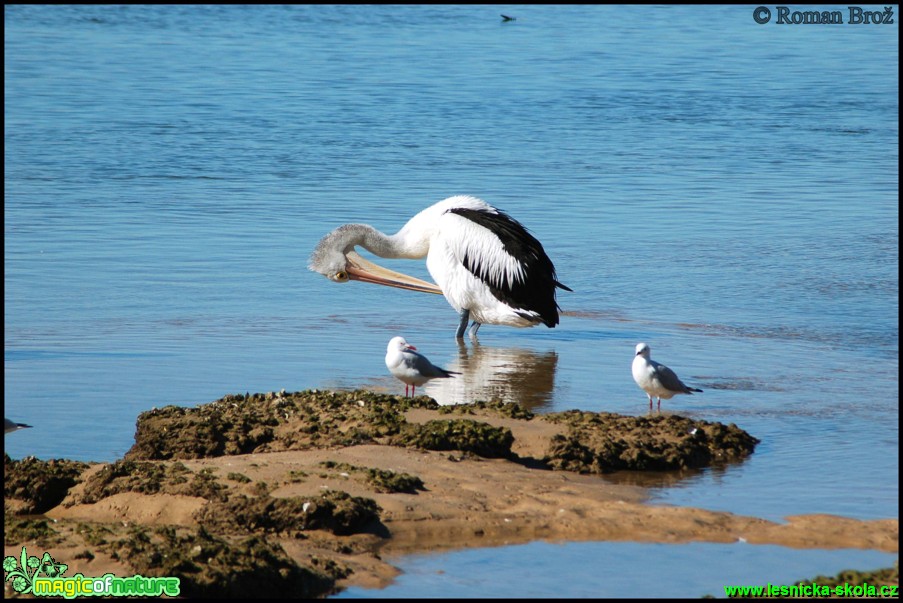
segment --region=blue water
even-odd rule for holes
[[[899,516],[899,246],[898,25],[756,25],[751,7],[443,6],[5,6],[5,415],[36,427],[5,438],[9,455],[113,461],[129,450],[138,413],[164,404],[197,405],[237,392],[359,387],[401,393],[382,363],[387,340],[400,333],[435,362],[465,375],[424,386],[423,391],[445,404],[495,396],[520,401],[540,412],[572,409],[644,414],[649,406],[629,374],[637,341],[704,393],[663,402],[663,411],[739,425],[763,441],[749,460],[726,469],[654,476],[616,475],[610,479],[648,484],[654,503],[688,505],[780,521],[789,514],[828,513],[865,519]],[[319,237],[344,222],[365,222],[391,234],[422,208],[453,194],[474,194],[516,216],[542,241],[568,291],[558,295],[564,314],[558,329],[483,326],[478,346],[455,344],[456,314],[442,298],[357,283],[337,285],[305,268]],[[571,581],[557,578],[556,558],[544,559],[549,589],[567,597]],[[649,567],[662,566],[682,548],[650,549]],[[388,261],[389,267],[427,278],[423,262]],[[507,597],[524,594],[513,580]]]
[[[793,586],[820,576],[835,576],[855,563],[868,567],[891,567],[897,556],[886,553],[848,549],[832,550],[797,550],[768,545],[693,543],[683,545],[615,542],[593,542],[571,543],[536,542],[497,549],[472,549],[445,555],[427,554],[409,556],[404,565],[406,571],[384,590],[349,588],[333,598],[465,598],[469,597],[510,598],[513,583],[517,585],[517,592],[526,598],[652,598],[669,599],[676,598],[725,597],[724,586]],[[493,573],[486,572],[486,566],[492,567]]]

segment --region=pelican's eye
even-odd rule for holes
[[[350,279],[349,278],[347,271],[340,271],[336,273],[334,278],[338,282],[344,282]]]

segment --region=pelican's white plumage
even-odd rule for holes
[[[444,369],[434,365],[424,356],[420,353],[401,336],[395,336],[388,342],[385,362],[387,367],[393,376],[406,384],[405,394],[407,397],[409,386],[413,396],[417,386],[423,385],[431,379],[451,377],[460,373]]]
[[[645,343],[637,343],[635,350],[635,356],[632,363],[632,375],[638,386],[645,391],[648,397],[651,411],[653,403],[653,397],[657,397],[659,411],[662,398],[669,399],[678,394],[691,394],[695,391],[702,394],[703,390],[689,387],[682,382],[673,370],[666,366],[651,359],[651,348]]]
[[[415,214],[395,235],[387,235],[366,224],[344,224],[323,237],[310,257],[309,268],[337,282],[357,280],[425,292],[442,294],[461,317],[456,337],[463,337],[468,321],[473,319],[472,338],[482,323],[527,327],[542,323],[551,328],[559,324],[559,308],[555,299],[556,288],[571,290],[557,281],[555,269],[540,243],[518,222],[500,210],[475,197],[459,195],[441,201]],[[361,258],[353,249],[358,245],[380,257],[415,259],[426,257],[427,268],[438,286],[399,273],[388,271]]]

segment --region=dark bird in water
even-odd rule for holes
[[[5,417],[5,433],[8,433],[27,428],[31,428],[32,426],[22,423],[18,423],[11,420]]]
[[[516,17],[512,17],[502,14],[501,15],[502,19],[503,17],[503,22],[506,22],[516,20]]]

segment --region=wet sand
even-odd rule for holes
[[[378,587],[388,584],[398,571],[383,558],[409,553],[523,543],[538,539],[661,542],[745,542],[801,548],[856,548],[898,552],[898,519],[867,521],[824,515],[797,515],[782,523],[702,509],[648,504],[644,488],[607,482],[601,474],[622,469],[695,467],[743,461],[758,441],[737,427],[689,420],[675,415],[653,418],[571,412],[537,416],[513,404],[439,409],[428,397],[411,400],[363,392],[300,392],[228,398],[193,409],[164,408],[140,415],[135,446],[121,462],[48,468],[46,462],[6,461],[5,555],[18,555],[23,545],[69,564],[68,575],[179,575],[185,595],[322,596],[348,585]],[[44,483],[35,475],[52,473],[58,500],[38,498],[22,484]],[[236,574],[246,578],[241,585],[230,582]],[[69,471],[70,484],[60,476]]]

